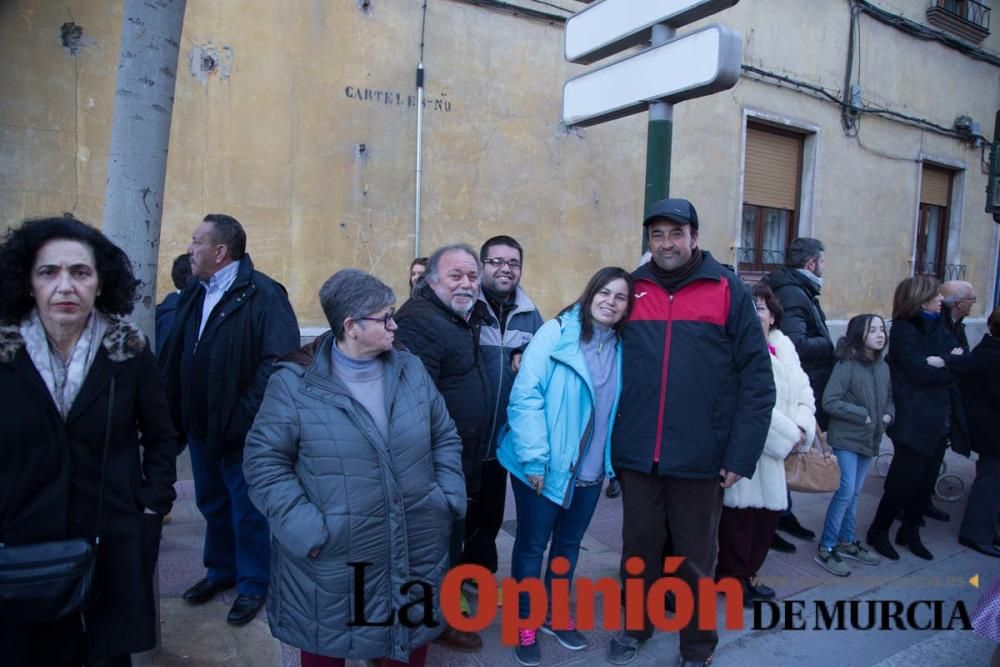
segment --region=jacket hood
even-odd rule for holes
[[[783,287],[793,286],[804,290],[811,296],[817,296],[820,292],[816,286],[796,269],[789,267],[780,267],[767,275],[766,284],[774,291]]]
[[[109,326],[102,340],[102,344],[110,360],[114,362],[122,362],[139,356],[146,347],[146,338],[139,328],[132,322],[124,317],[105,315],[101,314],[108,322]],[[19,325],[2,325],[0,329],[0,363],[10,363],[14,358],[19,350],[24,347],[24,340],[21,334]]]

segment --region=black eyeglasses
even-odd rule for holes
[[[513,270],[517,270],[521,268],[521,262],[517,259],[505,259],[496,257],[498,258],[487,258],[483,259],[484,263],[496,268],[500,268],[505,265],[509,266]]]
[[[387,328],[390,321],[393,321],[394,317],[395,311],[394,309],[390,309],[388,313],[381,317],[359,317],[353,319],[360,320],[364,320],[376,322],[381,322]]]

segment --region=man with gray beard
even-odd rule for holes
[[[483,462],[489,446],[490,394],[485,361],[479,343],[479,332],[486,315],[486,304],[478,299],[483,265],[474,249],[464,243],[440,247],[429,258],[423,282],[416,287],[411,298],[396,313],[397,330],[396,337],[408,350],[419,357],[444,399],[462,442],[462,462],[468,498],[479,492]],[[457,651],[478,652],[483,647],[479,635],[448,627],[436,642]],[[461,562],[465,522],[458,519],[453,528],[450,547],[450,560],[453,567]]]

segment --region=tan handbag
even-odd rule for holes
[[[838,462],[831,449],[827,444],[825,434],[817,430],[815,443],[811,449],[805,452],[794,452],[785,459],[786,482],[788,489],[792,491],[808,493],[828,493],[836,491],[839,487],[840,479],[840,471]]]

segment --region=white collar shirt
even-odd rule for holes
[[[221,300],[226,291],[231,287],[237,276],[241,261],[235,261],[213,274],[208,281],[200,280],[201,285],[206,289],[202,310],[198,337],[200,338],[212,311]]]

